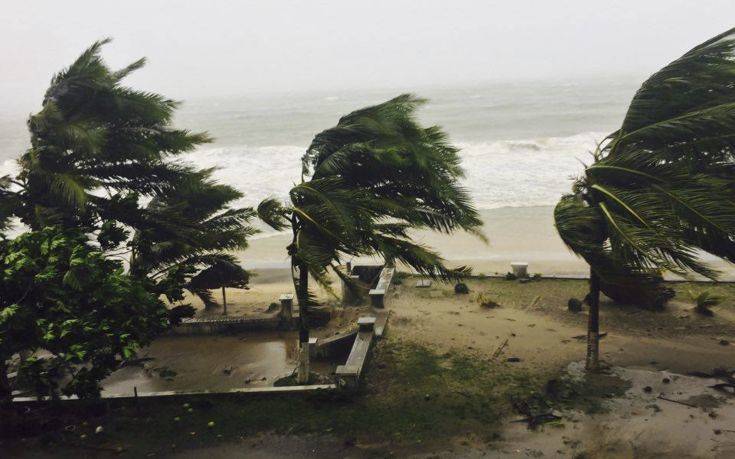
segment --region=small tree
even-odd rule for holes
[[[402,262],[423,274],[434,277],[449,278],[459,276],[463,271],[446,269],[442,258],[430,249],[411,241],[408,232],[413,229],[426,228],[447,233],[462,229],[479,234],[480,221],[467,193],[457,182],[463,175],[457,149],[448,143],[444,132],[437,126],[422,128],[414,118],[415,108],[424,101],[409,95],[403,95],[382,104],[361,109],[341,118],[336,126],[322,132],[315,137],[303,158],[301,182],[289,191],[290,203],[284,205],[273,199],[267,199],[260,204],[258,211],[264,221],[279,230],[291,227],[292,241],[286,250],[291,258],[292,275],[300,309],[301,360],[309,360],[305,351],[309,336],[309,307],[315,302],[308,286],[310,276],[320,284],[329,288],[328,268],[332,270],[346,282],[351,281],[338,267],[345,256],[376,255],[384,258],[387,263]],[[298,382],[304,383],[308,379],[303,363],[299,368]]]
[[[587,368],[594,371],[599,365],[599,299],[601,278],[612,284],[624,285],[631,278],[654,284],[661,271],[683,272],[692,271],[708,277],[718,274],[700,261],[697,250],[702,250],[735,262],[735,178],[734,174],[735,133],[735,28],[700,44],[649,78],[634,96],[620,129],[607,137],[594,153],[594,162],[574,184],[572,194],[564,196],[555,208],[556,227],[563,241],[590,264],[590,281]]]
[[[136,351],[169,326],[169,316],[165,305],[146,290],[142,284],[124,273],[121,263],[107,258],[88,244],[85,236],[78,231],[47,227],[39,231],[25,233],[13,240],[0,242],[0,390],[5,401],[10,399],[10,389],[7,377],[7,362],[15,353],[31,354],[19,364],[18,381],[40,396],[55,396],[59,394],[75,394],[81,397],[94,397],[100,395],[100,381],[117,368],[121,362],[134,356]]]

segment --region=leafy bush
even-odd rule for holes
[[[171,324],[164,304],[146,290],[143,284],[124,273],[121,262],[105,258],[103,253],[88,245],[86,236],[77,231],[46,228],[40,231],[24,233],[13,240],[0,242],[0,371],[7,372],[5,362],[18,352],[30,356],[19,363],[18,382],[40,396],[50,396],[75,394],[81,397],[95,397],[101,392],[99,382],[117,368],[122,361],[132,358],[140,347],[147,344]],[[10,390],[6,383],[0,395],[7,398]]]
[[[714,315],[710,308],[718,305],[722,302],[722,298],[714,294],[708,290],[703,291],[698,294],[692,290],[689,291],[690,295],[695,303],[695,311],[703,315],[710,316]]]

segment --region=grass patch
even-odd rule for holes
[[[301,397],[270,396],[258,397],[219,396],[159,399],[141,399],[137,407],[131,403],[109,404],[102,414],[95,415],[94,411],[77,405],[65,404],[56,409],[34,408],[47,427],[34,433],[30,430],[16,432],[13,440],[6,439],[1,444],[10,451],[22,445],[23,450],[38,448],[58,456],[78,456],[80,445],[112,451],[122,447],[124,456],[142,457],[151,453],[162,454],[237,440],[261,432],[273,432],[285,434],[327,433],[349,441],[390,442],[392,446],[442,443],[455,435],[471,431],[487,439],[492,439],[500,421],[511,409],[510,399],[530,396],[542,383],[524,372],[503,364],[491,364],[468,355],[453,353],[440,355],[426,348],[389,338],[377,347],[368,370],[363,391],[354,397],[321,394]],[[102,434],[93,433],[98,424],[105,428]]]

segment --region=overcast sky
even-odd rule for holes
[[[110,35],[115,41],[103,50],[108,62],[119,67],[141,56],[149,57],[149,65],[129,80],[137,87],[157,91],[178,99],[213,95],[380,87],[418,87],[495,80],[552,78],[571,79],[602,75],[646,75],[705,39],[735,25],[735,0],[542,1],[376,0],[283,1],[153,0],[96,1],[58,0],[3,0],[0,33],[0,99],[5,110],[31,111],[38,104],[51,75],[68,64],[94,40]]]

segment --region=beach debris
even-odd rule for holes
[[[729,345],[730,343],[729,341],[723,338],[720,338],[718,342],[720,345],[725,346]]]
[[[541,300],[541,296],[539,295],[537,295],[530,304],[528,308],[531,309],[535,307],[540,301]]]
[[[693,408],[699,408],[698,406],[690,403],[673,399],[668,398],[660,394],[657,398],[661,400],[667,401],[673,403],[679,404],[685,406]]]
[[[427,288],[431,287],[432,283],[433,282],[429,279],[420,279],[416,281],[415,287],[418,288]]]
[[[642,388],[645,393],[651,393],[653,390],[654,389],[650,386],[646,386]]]
[[[506,338],[501,344],[494,352],[492,356],[493,360],[497,359],[501,354],[508,343],[508,339]]]
[[[209,421],[207,424],[207,425],[209,428],[213,428],[215,426],[215,422],[213,421]]]
[[[577,335],[571,338],[578,340],[585,340],[587,339],[587,335],[585,334],[581,335]],[[606,337],[607,336],[607,332],[605,332],[599,334],[599,339],[602,339]],[[653,361],[652,364],[654,364]]]
[[[514,409],[525,417],[512,422],[527,422],[529,429],[534,429],[540,425],[549,422],[560,420],[562,418],[555,414],[545,399],[539,395],[532,395],[530,398],[522,399],[515,397],[511,397],[511,403]]]
[[[467,285],[465,283],[459,282],[454,286],[454,290],[455,294],[467,294],[469,293],[469,289]]]
[[[517,357],[509,357],[505,360],[510,363],[516,363],[521,362],[521,358]]]
[[[570,298],[568,301],[568,310],[571,312],[576,313],[581,312],[583,308],[583,304],[582,303],[579,299],[575,298]]]
[[[234,368],[233,366],[228,366],[224,368],[223,371],[224,374],[229,376],[232,372]]]
[[[500,307],[501,305],[494,301],[485,293],[481,293],[477,295],[476,301],[479,305],[484,308],[492,309]]]
[[[735,384],[731,383],[719,383],[708,387],[731,396],[735,395]]]
[[[104,429],[102,425],[96,427],[94,433],[96,434],[100,434],[104,432]]]

